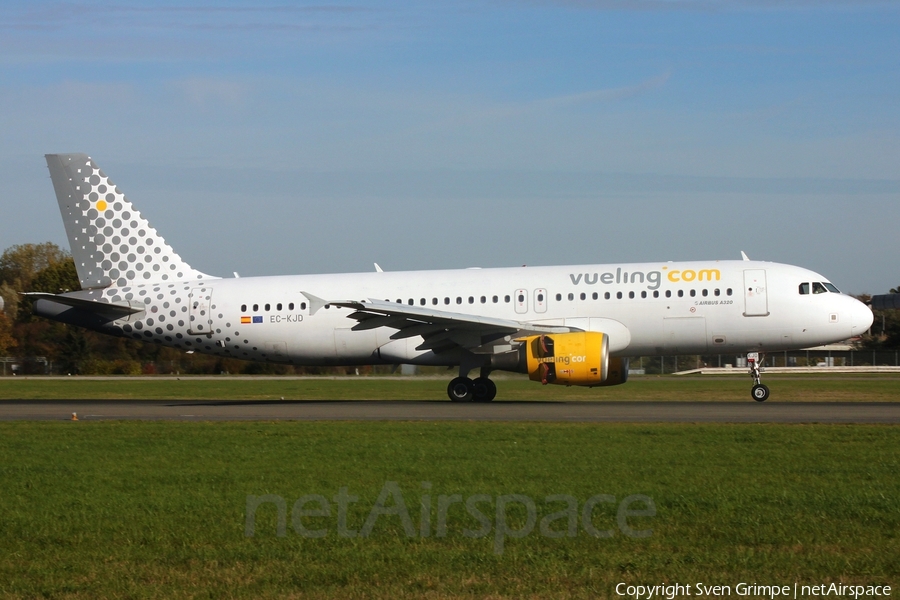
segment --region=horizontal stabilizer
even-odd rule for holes
[[[48,300],[50,301],[95,313],[119,317],[123,317],[144,311],[146,306],[142,303],[137,305],[103,302],[69,296],[38,292],[29,292],[21,294],[29,299],[36,300]]]

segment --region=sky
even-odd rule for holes
[[[857,0],[621,0],[430,2],[159,2],[52,2],[7,0],[0,5],[0,160],[9,174],[0,190],[0,247],[49,241],[68,247],[43,154],[81,151],[90,155],[186,261],[199,271],[222,276],[371,271],[375,261],[388,270],[653,261],[751,258],[801,265],[821,273],[848,293],[884,293],[900,284],[896,247],[900,207],[900,3]]]

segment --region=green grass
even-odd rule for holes
[[[629,425],[462,423],[312,423],[0,422],[0,598],[523,598],[609,598],[616,583],[704,582],[732,585],[742,581],[787,584],[832,581],[897,584],[900,573],[900,428],[892,426]],[[329,528],[327,537],[309,540],[293,531],[288,513],[287,536],[277,537],[273,506],[258,509],[255,537],[244,536],[246,495],[277,494],[290,504],[307,493],[330,498],[345,486],[361,499],[350,510],[348,526],[358,530],[386,481],[397,481],[416,525],[423,482],[430,482],[433,497],[452,494],[525,494],[535,499],[540,517],[561,508],[542,501],[548,494],[572,494],[580,503],[597,494],[650,496],[656,504],[657,516],[631,518],[632,526],[654,529],[649,539],[629,538],[617,530],[613,505],[602,505],[595,513],[596,526],[616,530],[611,539],[590,538],[580,526],[577,538],[548,539],[536,533],[506,542],[503,554],[493,552],[493,538],[470,539],[461,530],[479,525],[456,505],[446,537],[406,538],[397,517],[381,517],[369,538],[338,538],[335,516],[306,519],[309,526]],[[522,514],[509,520],[519,526]]]
[[[452,374],[445,378],[410,378],[406,379],[369,377],[335,379],[326,377],[301,379],[289,378],[236,378],[225,376],[216,378],[136,379],[125,377],[96,380],[74,377],[46,378],[0,378],[0,399],[279,399],[354,400],[446,400],[446,386]],[[748,401],[751,384],[749,377],[686,376],[652,376],[634,377],[625,385],[603,388],[544,386],[521,377],[498,378],[498,400],[620,401],[625,400],[654,401]],[[797,376],[772,375],[764,379],[773,392],[770,402],[791,401],[897,401],[900,397],[900,375],[834,376],[817,375]]]

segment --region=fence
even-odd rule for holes
[[[770,353],[765,355],[762,363],[763,367],[824,367],[883,366],[900,366],[900,351],[895,350],[885,351],[852,350],[842,351],[809,350]],[[745,369],[747,364],[745,355],[690,355],[686,356],[657,356],[632,358],[630,363],[631,373],[664,374],[709,367]]]

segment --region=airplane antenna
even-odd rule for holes
[[[377,272],[381,273],[384,270],[379,266],[377,262],[375,262],[374,264],[373,262],[376,272]]]
[[[743,261],[750,261],[749,257],[748,257],[744,251],[741,251],[741,254]]]

